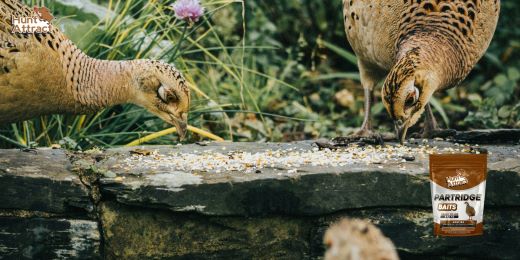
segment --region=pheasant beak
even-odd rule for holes
[[[394,122],[396,133],[396,135],[400,143],[403,144],[406,138],[407,130],[408,130],[408,126],[400,120],[395,120]]]
[[[169,116],[171,117],[171,122],[175,127],[177,130],[179,137],[181,141],[186,137],[187,129],[187,117],[185,113],[184,116],[182,118],[178,118],[173,116]]]

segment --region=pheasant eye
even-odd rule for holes
[[[410,107],[416,104],[417,101],[419,97],[419,91],[417,87],[414,87],[413,91],[410,92],[407,97],[405,101],[405,105],[406,107]]]
[[[179,100],[179,99],[176,93],[172,93],[172,94],[168,96],[168,102],[178,102]]]
[[[179,99],[176,93],[174,92],[168,92],[163,85],[158,89],[157,93],[159,98],[165,103],[177,102]]]
[[[405,106],[408,107],[410,107],[414,105],[416,101],[415,97],[413,96],[408,96],[405,102]]]

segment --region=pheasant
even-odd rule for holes
[[[15,0],[3,0],[0,4],[0,42],[3,46],[0,51],[0,125],[23,120],[46,114],[63,113],[79,114],[93,112],[116,104],[132,103],[145,108],[165,121],[174,125],[182,139],[188,127],[186,123],[190,102],[190,91],[187,83],[183,76],[175,67],[159,61],[145,60],[117,61],[101,60],[89,57],[79,49],[57,28],[49,23],[49,33],[20,34],[12,33],[13,25],[11,19],[16,17],[38,17],[31,9]],[[50,19],[50,14],[46,14],[44,9],[39,9],[45,17]]]
[[[392,241],[383,235],[381,231],[374,225],[365,221],[357,219],[344,219],[339,222],[331,226],[326,232],[324,237],[324,241],[327,248],[324,259],[327,260],[352,260],[359,259],[390,260],[399,259]]]
[[[382,100],[387,111],[394,121],[398,138],[403,144],[408,128],[416,124],[426,110],[425,134],[432,133],[437,127],[429,102],[433,94],[456,86],[467,76],[477,62],[482,57],[489,45],[497,25],[500,8],[500,0],[343,0],[343,7],[345,28],[348,40],[358,58],[361,81],[365,95],[364,121],[360,130],[353,137],[373,138],[379,135],[373,131],[371,121],[371,108],[374,86],[384,79],[382,90]]]

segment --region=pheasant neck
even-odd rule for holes
[[[441,37],[427,36],[423,36],[412,37],[401,44],[397,57],[399,60],[404,59],[412,59],[414,64],[414,70],[419,73],[424,73],[423,77],[431,79],[435,81],[435,85],[442,89],[457,85],[465,75],[461,69],[466,65],[464,58],[464,54],[458,48],[447,42]]]
[[[132,61],[110,61],[91,58],[84,54],[79,54],[76,59],[75,64],[79,64],[79,68],[69,68],[67,77],[69,85],[73,94],[75,105],[74,112],[96,111],[111,106],[126,103],[129,101],[133,93],[133,84],[132,72],[134,65]]]

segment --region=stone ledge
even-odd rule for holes
[[[100,236],[97,220],[92,217],[94,206],[89,195],[89,191],[81,182],[79,177],[70,170],[71,164],[64,151],[47,149],[40,149],[34,152],[23,152],[19,150],[0,150],[0,258],[4,257],[10,259],[62,259],[66,258],[83,259],[100,258]]]
[[[114,172],[116,177],[101,179],[101,191],[105,196],[114,197],[121,203],[132,205],[163,208],[178,212],[197,212],[203,214],[220,216],[233,215],[249,216],[271,214],[302,215],[310,216],[334,213],[343,210],[376,207],[408,207],[431,208],[431,200],[427,158],[418,156],[414,162],[387,163],[382,167],[378,164],[356,164],[345,167],[299,167],[296,173],[288,173],[289,168],[265,168],[260,174],[239,172],[205,173],[182,172],[159,167],[152,169],[141,167],[126,170],[119,167],[124,159],[128,157],[130,149],[121,148],[107,151],[106,155],[109,159],[98,164],[98,167]],[[520,158],[518,153],[520,146],[491,146],[482,146],[490,151],[488,184],[486,198],[486,207],[520,206],[520,194],[512,191],[517,190],[520,185]],[[253,153],[270,149],[313,149],[310,142],[290,144],[261,144],[213,143],[203,147],[195,145],[187,145],[179,147],[147,147],[148,150],[156,150],[160,153],[177,152],[190,152],[194,150],[217,151],[248,151]],[[452,144],[441,142],[431,142],[432,146],[447,146]]]
[[[380,208],[347,211],[329,215],[312,217],[275,215],[258,217],[220,216],[205,216],[194,213],[172,213],[166,210],[126,206],[118,203],[110,202],[101,204],[106,257],[112,259],[132,258],[139,259],[143,257],[185,259],[320,259],[324,252],[322,238],[326,229],[330,223],[342,217],[349,217],[369,219],[379,227],[386,235],[392,239],[402,259],[413,258],[434,258],[442,256],[446,259],[476,258],[483,259],[513,259],[518,256],[517,246],[520,241],[520,230],[519,225],[520,209],[486,210],[485,217],[486,221],[485,235],[480,237],[458,238],[441,238],[433,236],[432,214],[430,210],[418,209]]]
[[[96,221],[58,218],[33,218],[11,217],[0,217],[0,255],[8,259],[96,259],[100,254],[99,250],[100,244],[100,236],[98,230],[98,224]]]
[[[0,202],[1,200],[0,209],[6,209],[40,211],[49,213],[72,214],[90,212],[94,209],[88,191],[81,183],[79,177],[70,170],[71,165],[64,151],[47,149],[41,149],[34,152],[24,152],[17,150],[0,150]]]
[[[433,237],[427,159],[418,155],[413,162],[394,162],[386,164],[353,164],[346,167],[299,167],[296,172],[288,171],[290,167],[265,168],[259,173],[229,172],[195,173],[158,167],[153,169],[139,165],[131,170],[118,167],[131,153],[125,148],[67,156],[63,151],[43,149],[34,154],[11,150],[0,150],[0,199],[6,203],[0,204],[0,254],[15,258],[33,257],[38,258],[96,258],[119,259],[123,258],[228,259],[272,258],[295,259],[318,259],[324,254],[321,242],[324,231],[330,222],[344,216],[371,219],[395,243],[402,258],[434,258],[440,256],[451,258],[481,258],[516,259],[520,257],[516,248],[520,241],[520,195],[517,191],[520,184],[520,145],[483,146],[490,151],[489,170],[485,215],[485,236],[461,239]],[[214,143],[203,146],[189,145],[170,147],[142,147],[162,153],[177,151],[186,153],[194,150],[259,152],[268,149],[313,149],[310,142],[289,144]],[[452,145],[444,142],[430,142],[436,146]]]
[[[322,237],[326,228],[330,222],[338,217],[344,217],[365,218],[369,219],[380,228],[385,235],[392,239],[398,250],[401,259],[516,259],[520,256],[517,250],[517,246],[520,241],[520,228],[518,224],[520,219],[520,208],[514,208],[486,209],[484,215],[485,230],[483,236],[471,237],[434,237],[433,232],[433,221],[431,210],[394,208],[390,209],[377,209],[355,210],[320,218],[321,225],[316,235],[316,240]]]

